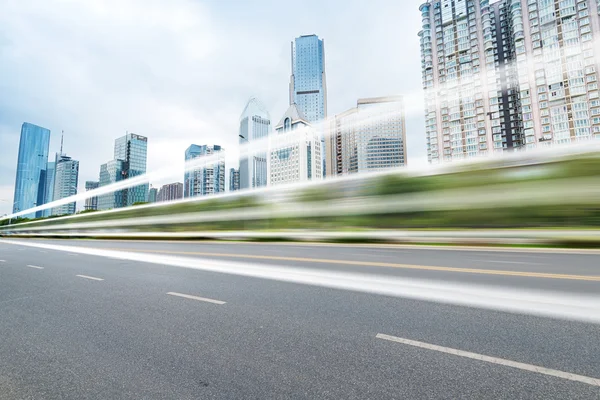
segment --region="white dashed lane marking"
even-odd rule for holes
[[[223,301],[206,298],[195,296],[184,294],[173,292],[168,292],[167,295],[175,296],[193,300],[201,301],[221,305],[225,304],[227,303]]]
[[[78,277],[91,280],[99,281],[103,281],[105,279],[94,277],[83,275],[75,275]]]
[[[569,380],[583,383],[594,386],[600,387],[600,379],[579,375],[561,371],[524,363],[484,355],[446,347],[426,343],[397,337],[379,333],[376,338],[390,341],[421,348],[472,359],[519,369]]]

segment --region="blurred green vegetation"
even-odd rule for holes
[[[537,228],[600,227],[600,201],[575,201],[567,205],[522,205],[511,203],[508,207],[467,208],[456,210],[387,213],[383,210],[377,214],[331,217],[274,218],[259,220],[235,220],[200,223],[183,223],[162,225],[136,226],[135,230],[174,232],[222,230],[283,230],[287,229],[324,230],[399,229],[520,228]],[[462,165],[453,172],[434,175],[412,176],[402,170],[358,180],[338,180],[302,188],[277,200],[292,206],[296,203],[327,202],[333,204],[337,201],[353,199],[369,202],[369,197],[423,193],[453,189],[489,190],[496,185],[502,185],[503,190],[513,188],[517,191],[521,188],[530,187],[527,183],[582,178],[588,178],[590,183],[600,185],[600,154],[592,153],[563,160],[538,164],[515,165],[496,159],[482,165]],[[202,198],[195,200],[147,206],[141,204],[136,207],[108,212],[85,211],[80,213],[85,215],[66,219],[50,217],[32,226],[51,226],[72,222],[80,223],[157,216],[180,215],[191,213],[258,208],[266,210],[279,205],[268,197],[273,194],[246,193],[235,196],[210,199]],[[21,218],[13,220],[14,224],[33,221]],[[6,220],[0,223],[6,225]]]

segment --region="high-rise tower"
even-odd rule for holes
[[[267,170],[267,139],[271,131],[271,123],[269,113],[264,105],[256,98],[251,98],[248,102],[240,118],[239,139],[240,146],[242,146],[240,156],[240,189],[245,189],[262,187],[266,186],[268,181]],[[259,147],[253,148],[253,142],[264,139]]]
[[[16,177],[13,209],[13,213],[24,211],[31,208],[45,204],[46,192],[46,177],[48,158],[50,135],[50,130],[26,122],[22,124],[21,132]],[[35,213],[22,216],[28,218],[41,217],[44,212],[40,211]]]

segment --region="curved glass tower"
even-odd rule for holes
[[[15,188],[13,209],[13,213],[23,211],[45,203],[46,172],[47,168],[50,136],[50,130],[26,122],[22,125],[19,149]],[[25,215],[22,217],[31,218],[43,216],[43,210],[35,213]]]
[[[239,140],[239,144],[246,147],[241,148],[239,173],[240,185],[240,189],[247,189],[267,186],[267,155],[266,146],[262,149],[248,149],[247,145],[253,141],[265,138],[269,136],[271,129],[270,115],[263,104],[255,98],[251,98],[247,104],[240,118]]]

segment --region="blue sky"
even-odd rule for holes
[[[86,180],[97,179],[100,164],[111,159],[114,139],[129,130],[149,137],[149,169],[170,165],[183,169],[183,152],[189,144],[218,144],[236,152],[238,120],[248,98],[255,95],[269,108],[273,120],[278,120],[287,108],[290,67],[290,42],[296,36],[315,33],[325,40],[329,115],[336,114],[354,106],[358,98],[404,94],[408,98],[407,121],[409,163],[423,163],[426,155],[424,136],[418,31],[421,23],[418,7],[422,1],[402,0],[343,1],[339,0],[290,2],[285,1],[179,0],[1,0],[0,18],[0,215],[9,212],[12,203],[20,127],[24,120],[52,129],[51,154],[59,149],[61,129],[65,131],[65,151],[80,162],[80,189]]]

